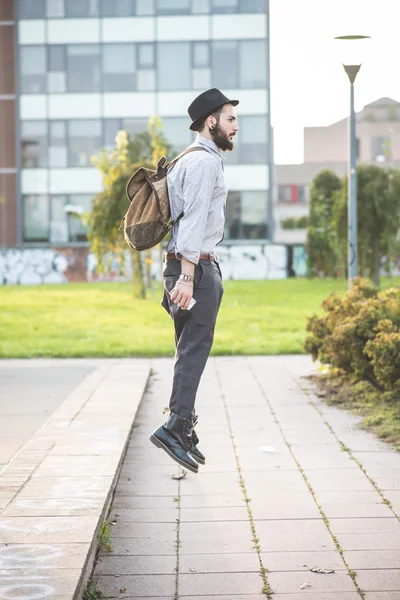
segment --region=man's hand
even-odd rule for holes
[[[174,288],[171,293],[171,298],[175,304],[177,304],[181,309],[186,310],[193,296],[193,287],[194,281],[183,281],[179,278]],[[192,277],[192,279],[194,275],[195,265],[183,257],[182,256],[181,263],[181,272]]]
[[[171,298],[175,304],[183,310],[187,309],[191,300],[193,296],[193,285],[182,281],[178,279],[174,288],[171,293]]]

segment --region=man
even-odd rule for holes
[[[184,216],[174,225],[168,246],[163,274],[164,282],[164,295],[162,304],[173,319],[174,324],[176,349],[172,392],[169,407],[170,413],[166,423],[153,432],[150,437],[151,442],[166,451],[171,458],[192,472],[198,473],[198,463],[205,464],[205,457],[196,446],[198,439],[193,429],[197,422],[194,408],[197,389],[212,346],[217,316],[223,293],[221,272],[214,253],[216,246],[223,240],[227,189],[221,152],[233,150],[233,138],[239,129],[234,107],[238,104],[238,100],[230,100],[215,87],[203,93],[194,100],[187,110],[192,122],[190,129],[199,133],[192,147],[199,147],[202,151],[193,151],[183,156],[168,172],[167,179],[172,218],[176,219],[182,212]],[[196,303],[191,307],[192,298]]]

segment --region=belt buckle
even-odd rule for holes
[[[216,258],[216,254],[212,253],[210,253],[210,259],[212,262],[216,262],[217,256]]]

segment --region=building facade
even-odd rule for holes
[[[276,189],[274,199],[274,210],[276,221],[276,230],[275,241],[283,243],[306,243],[306,231],[286,230],[281,227],[282,220],[288,218],[308,216],[310,187],[313,179],[322,169],[332,169],[340,178],[346,174],[348,163],[348,133],[349,119],[347,118],[325,127],[308,127],[304,129],[304,163],[296,165],[275,165]],[[358,163],[382,166],[391,166],[400,167],[400,103],[390,98],[380,98],[364,107],[356,116],[356,129],[357,159]]]
[[[0,246],[78,246],[87,244],[85,225],[68,214],[68,205],[89,210],[94,196],[102,189],[101,173],[91,164],[91,157],[103,147],[112,147],[118,130],[123,129],[133,134],[146,130],[149,116],[160,115],[167,139],[177,154],[193,141],[186,109],[196,95],[211,87],[218,87],[228,95],[240,100],[238,111],[240,129],[234,152],[226,154],[225,169],[229,188],[225,240],[233,242],[267,239],[269,214],[272,153],[270,145],[268,3],[264,0],[17,0],[2,0],[0,6],[0,75],[0,194]]]

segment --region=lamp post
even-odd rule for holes
[[[348,189],[348,284],[350,289],[352,284],[352,280],[358,275],[358,248],[357,213],[357,184],[356,161],[356,134],[355,119],[354,96],[354,83],[362,63],[361,57],[366,43],[370,38],[369,36],[355,35],[348,35],[333,38],[341,44],[336,43],[340,52],[344,69],[348,76],[350,84],[350,111],[349,134]]]

